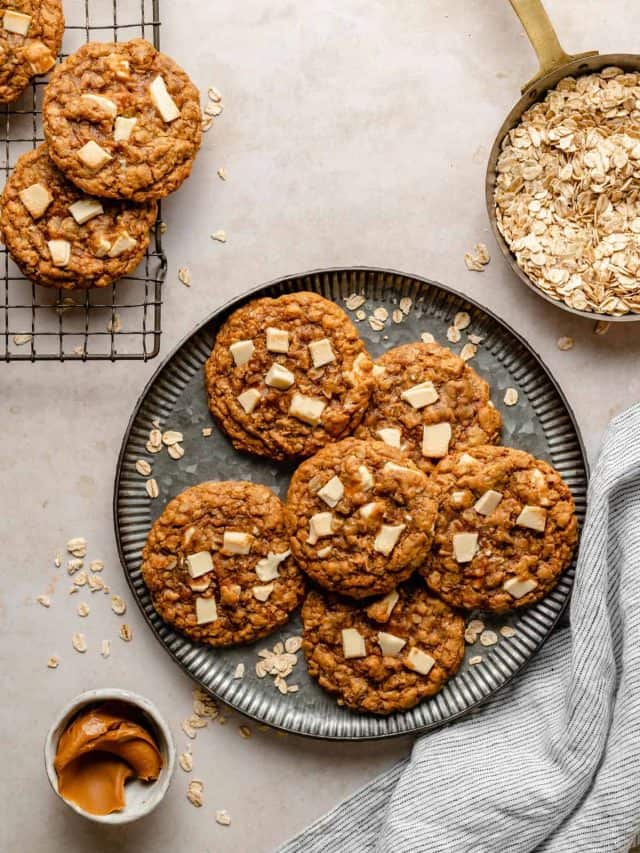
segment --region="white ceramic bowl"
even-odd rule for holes
[[[134,821],[150,813],[162,800],[169,786],[175,766],[175,747],[170,729],[154,704],[147,699],[129,691],[112,688],[103,688],[85,692],[74,698],[58,713],[48,733],[45,744],[45,766],[49,781],[55,793],[73,810],[84,817],[97,823],[112,824],[122,824]],[[93,815],[63,798],[59,793],[57,776],[54,766],[54,761],[59,738],[72,719],[79,711],[88,706],[114,700],[129,704],[138,709],[148,721],[150,730],[155,736],[163,761],[163,767],[157,780],[151,784],[135,779],[126,784],[126,805],[122,811],[106,815]]]

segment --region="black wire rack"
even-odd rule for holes
[[[157,355],[160,347],[162,288],[167,266],[162,247],[163,226],[160,213],[145,257],[133,274],[121,279],[109,287],[84,291],[66,291],[34,285],[23,275],[0,243],[0,275],[4,275],[4,300],[0,308],[0,361],[34,361],[148,360]],[[138,37],[146,38],[159,48],[160,38],[159,0],[64,0],[66,27],[61,58],[67,56],[88,41],[123,41]],[[0,130],[0,171],[7,177],[21,155],[43,141],[41,116],[42,98],[47,79],[37,79],[16,103],[0,106],[0,126],[4,125],[4,141]]]

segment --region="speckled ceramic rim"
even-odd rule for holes
[[[85,692],[73,698],[57,713],[46,737],[44,749],[45,768],[50,785],[55,793],[65,804],[79,815],[93,822],[112,825],[129,823],[147,815],[154,810],[164,797],[169,787],[175,767],[175,747],[170,729],[157,708],[151,701],[131,691],[115,688],[100,688]],[[125,806],[123,811],[105,815],[93,815],[63,797],[58,790],[58,778],[53,764],[60,736],[71,721],[83,708],[106,701],[117,701],[129,704],[143,712],[152,725],[164,763],[159,778],[150,785],[144,803],[137,807]]]
[[[378,739],[422,732],[448,723],[477,707],[506,685],[530,660],[550,634],[568,602],[575,570],[575,562],[562,576],[553,591],[540,602],[517,614],[517,635],[490,649],[484,649],[484,665],[462,669],[439,693],[409,711],[381,717],[350,712],[338,707],[315,683],[309,687],[320,694],[312,710],[299,708],[289,697],[282,697],[270,683],[246,676],[241,680],[233,680],[234,659],[223,649],[212,650],[175,633],[155,612],[140,573],[141,552],[151,523],[150,505],[142,478],[135,479],[134,465],[150,429],[152,413],[171,417],[171,408],[195,373],[202,375],[202,367],[209,353],[213,334],[229,313],[253,297],[272,296],[303,289],[315,291],[339,303],[349,294],[355,291],[375,300],[410,295],[425,321],[449,319],[458,311],[467,309],[487,337],[483,344],[525,394],[532,414],[543,433],[552,460],[573,492],[580,524],[586,509],[587,463],[581,438],[572,411],[552,376],[529,345],[493,313],[451,289],[427,279],[398,272],[365,267],[321,270],[287,277],[256,287],[218,309],[176,347],[151,378],[137,403],[126,430],[117,465],[114,495],[114,522],[119,553],[131,591],[156,638],[186,673],[212,694],[249,717],[284,731],[322,739],[341,740]],[[388,347],[396,344],[390,326]],[[268,637],[258,647],[270,646]]]

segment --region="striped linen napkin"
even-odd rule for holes
[[[533,851],[552,853],[611,853],[627,851],[640,827],[640,405],[635,406],[611,422],[589,488],[588,510],[580,548],[577,574],[570,607],[571,627],[558,628],[526,670],[478,712],[417,740],[410,758],[383,774],[279,849],[281,853],[507,853]]]

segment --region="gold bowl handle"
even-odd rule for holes
[[[522,93],[526,91],[541,78],[560,67],[575,60],[591,56],[597,55],[598,51],[589,51],[577,54],[567,54],[561,46],[556,33],[541,0],[509,0],[523,26],[540,62],[540,68],[537,74],[522,87]]]

